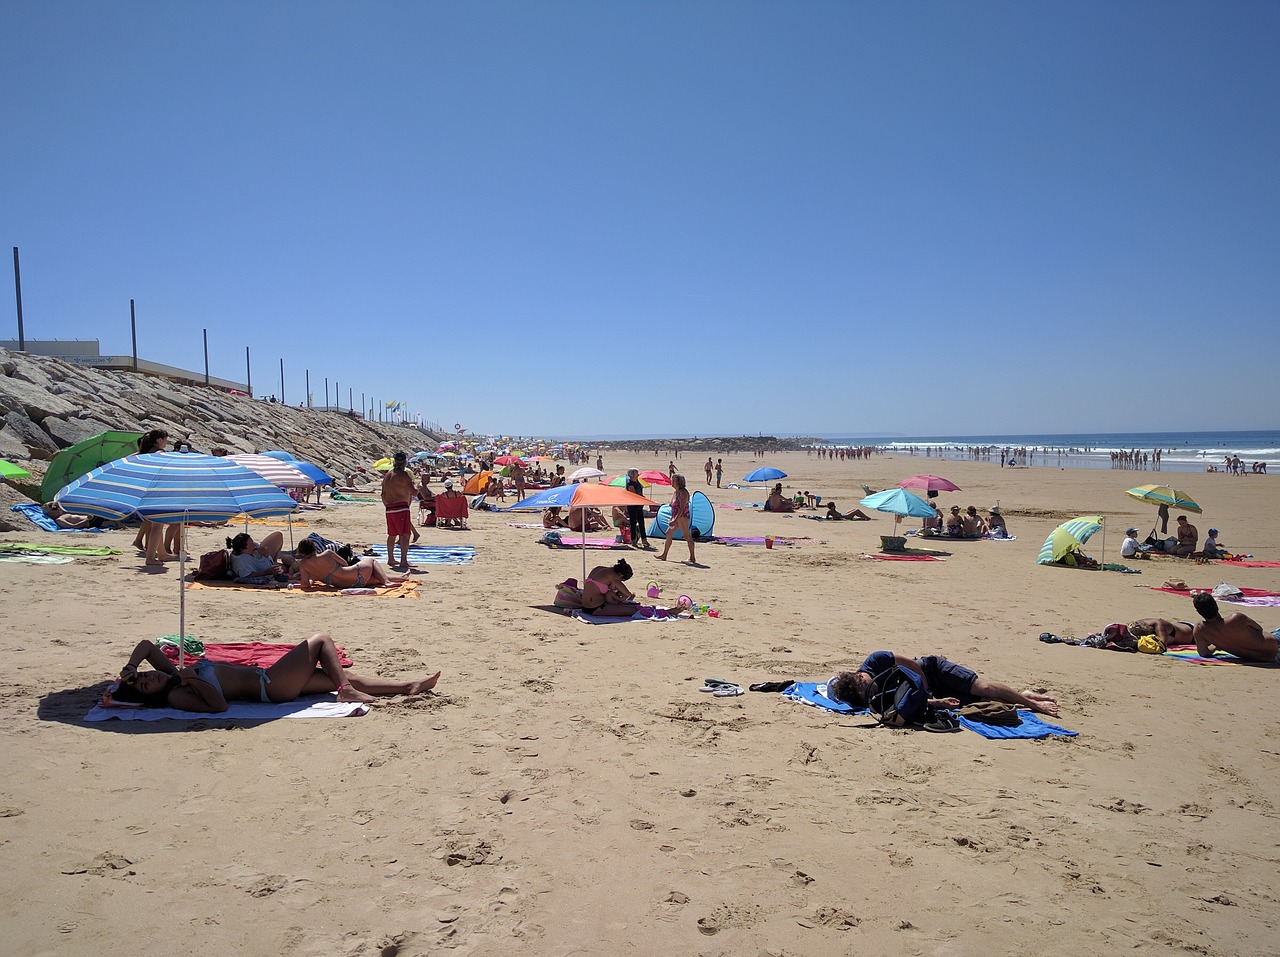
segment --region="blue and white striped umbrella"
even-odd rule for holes
[[[255,517],[290,514],[298,503],[254,471],[224,458],[190,453],[160,452],[123,457],[96,468],[60,490],[55,498],[68,512],[93,515],[118,522],[135,516],[163,524],[191,521],[225,521],[240,513]]]

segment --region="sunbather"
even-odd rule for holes
[[[1130,634],[1137,638],[1152,635],[1159,637],[1166,646],[1193,644],[1194,640],[1193,635],[1193,624],[1189,622],[1174,622],[1156,617],[1135,620],[1127,626]]]
[[[561,515],[561,507],[553,506],[543,510],[542,517],[542,524],[545,529],[554,529],[568,526],[565,520]]]
[[[763,506],[763,511],[774,512],[791,512],[795,510],[795,503],[783,494],[781,483],[777,483],[766,500]]]
[[[1211,658],[1215,650],[1221,650],[1250,661],[1280,664],[1280,640],[1265,633],[1260,624],[1242,613],[1232,613],[1224,619],[1221,615],[1216,600],[1209,592],[1200,591],[1192,594],[1193,605],[1204,620],[1195,624],[1192,635],[1199,655]]]
[[[582,609],[596,615],[615,617],[630,617],[639,607],[634,595],[625,584],[633,575],[633,570],[624,558],[610,566],[597,566],[589,572],[583,586]]]
[[[58,502],[48,502],[41,506],[42,513],[53,520],[60,529],[81,530],[98,527],[103,523],[100,518],[88,515],[74,515],[66,512]]]
[[[274,531],[265,536],[261,542],[257,542],[246,532],[226,539],[226,546],[231,549],[230,564],[237,582],[288,578],[291,562],[287,556],[282,556],[283,536],[281,532]]]
[[[982,699],[1005,702],[1056,718],[1060,712],[1055,698],[1030,690],[1019,692],[1004,684],[982,678],[973,671],[941,656],[929,655],[916,659],[885,651],[877,651],[866,658],[856,671],[839,673],[827,682],[827,697],[861,709],[878,688],[875,678],[896,665],[923,677],[926,692],[930,695],[929,705],[940,708],[954,708]]]
[[[827,502],[827,510],[824,518],[831,520],[846,520],[869,521],[871,517],[856,507],[848,512],[844,513],[839,512],[834,501]]]
[[[296,570],[302,587],[326,585],[338,589],[366,587],[379,587],[406,581],[406,576],[392,576],[372,557],[361,557],[356,565],[349,565],[334,549],[318,550],[316,544],[308,538],[297,542],[295,553],[297,559]]]
[[[415,681],[394,681],[372,677],[363,677],[344,671],[334,641],[328,634],[318,633],[301,642],[270,667],[264,668],[203,660],[180,671],[156,645],[145,639],[138,644],[120,673],[119,685],[110,695],[116,701],[152,707],[170,707],[192,712],[219,713],[226,711],[230,700],[245,700],[272,703],[290,702],[301,696],[336,691],[339,702],[372,702],[375,697],[419,693],[432,689],[441,673]],[[154,670],[138,671],[142,661],[149,662]]]

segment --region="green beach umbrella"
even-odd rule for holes
[[[1058,526],[1046,540],[1037,558],[1037,564],[1053,564],[1062,560],[1069,553],[1078,549],[1095,533],[1103,527],[1103,518],[1097,515],[1074,518]]]
[[[58,452],[51,462],[40,489],[41,502],[51,501],[60,489],[94,469],[106,463],[139,452],[137,442],[142,436],[141,432],[107,431],[76,443]]]
[[[8,479],[23,478],[30,478],[30,473],[18,466],[5,460],[0,459],[0,478]]]

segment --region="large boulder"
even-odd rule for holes
[[[0,435],[7,439],[4,433],[10,433],[17,438],[27,455],[37,458],[50,459],[57,452],[59,447],[47,433],[21,412],[14,411],[6,414],[4,418],[4,427],[0,431]],[[9,443],[0,441],[0,448]]]
[[[64,417],[74,414],[80,406],[56,395],[47,387],[36,384],[18,374],[11,376],[0,377],[0,412],[6,413],[19,412],[28,418],[38,421],[51,415]],[[30,364],[23,364],[24,369]],[[49,380],[50,387],[53,381]]]

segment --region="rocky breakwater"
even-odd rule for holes
[[[142,374],[98,370],[50,358],[0,350],[0,456],[30,471],[32,478],[0,482],[0,522],[7,522],[11,504],[35,500],[49,460],[61,449],[106,430],[145,431],[159,427],[203,453],[222,447],[233,453],[283,449],[341,478],[398,449],[435,449],[436,438],[415,428],[368,421],[342,412],[305,409],[234,395],[201,386],[186,386]]]

